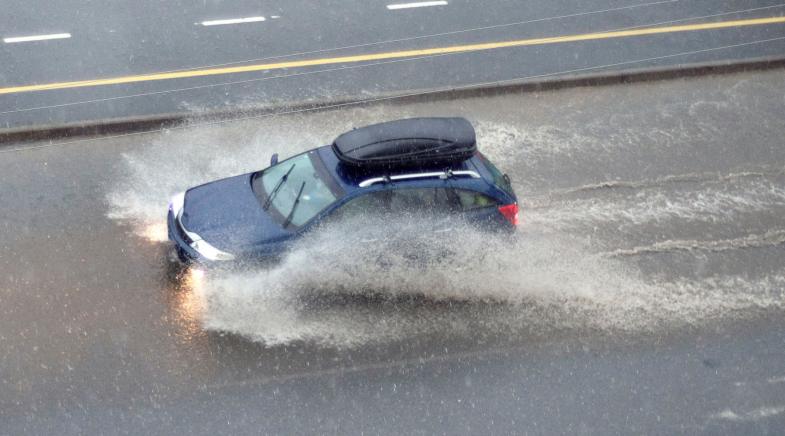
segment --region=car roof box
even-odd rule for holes
[[[476,135],[473,127],[465,118],[413,118],[382,123],[354,129],[339,136],[332,145],[333,151],[342,162],[351,166],[362,167],[428,166],[461,162],[471,157],[476,151]]]

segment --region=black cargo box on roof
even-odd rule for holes
[[[474,128],[465,118],[413,118],[382,123],[352,130],[341,135],[332,143],[332,148],[337,157],[345,164],[360,167],[424,166],[453,163],[466,160],[476,152],[476,138]]]

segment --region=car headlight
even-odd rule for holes
[[[170,208],[176,216],[184,207],[185,192],[181,192],[176,194],[171,198],[170,203]]]
[[[236,259],[234,255],[220,250],[211,245],[205,241],[200,239],[195,241],[189,245],[201,255],[210,260],[231,260]]]

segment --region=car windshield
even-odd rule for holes
[[[256,174],[253,179],[252,187],[258,199],[264,206],[269,207],[268,211],[283,224],[289,219],[288,225],[298,227],[306,223],[335,201],[339,195],[336,188],[330,186],[332,181],[329,174],[324,170],[316,152],[310,152],[296,156],[264,170]]]

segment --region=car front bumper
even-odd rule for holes
[[[195,250],[191,247],[177,221],[174,213],[170,208],[168,212],[167,221],[168,235],[168,239],[173,242],[175,252],[179,261],[185,264],[200,263],[204,263],[205,259]]]

